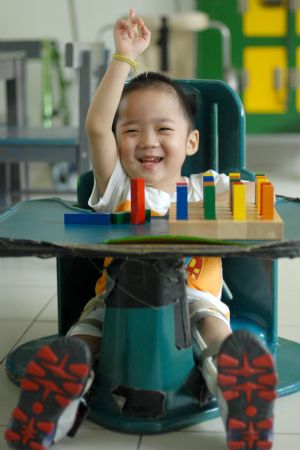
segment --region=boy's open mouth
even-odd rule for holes
[[[156,164],[162,161],[163,158],[161,157],[142,157],[144,158],[139,158],[139,161],[143,164]]]

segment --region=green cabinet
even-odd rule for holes
[[[237,88],[244,104],[247,118],[247,133],[267,133],[271,132],[284,133],[300,131],[299,113],[300,109],[300,0],[197,0],[198,9],[207,13],[212,21],[218,21],[224,23],[231,32],[231,51],[232,67]],[[198,37],[198,78],[215,78],[224,79],[222,56],[222,42],[220,33],[214,29],[209,29],[200,33]]]

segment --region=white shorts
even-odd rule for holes
[[[199,321],[205,317],[210,316],[216,317],[225,322],[230,329],[230,313],[227,305],[209,293],[200,291],[187,287],[187,296],[190,319],[192,322]],[[103,325],[105,316],[105,303],[106,293],[93,297],[88,303],[87,303],[80,317],[78,322],[73,325],[67,334],[68,336],[81,335],[87,335],[102,338]]]

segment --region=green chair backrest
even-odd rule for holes
[[[196,100],[197,110],[195,121],[195,127],[200,131],[200,144],[198,152],[194,155],[187,158],[183,167],[182,174],[188,176],[193,173],[199,173],[211,169],[221,173],[237,172],[241,172],[243,179],[254,180],[253,174],[246,169],[245,124],[245,116],[243,106],[239,97],[233,89],[225,82],[218,80],[177,80],[187,95],[194,95]],[[93,178],[92,171],[81,175],[78,181],[78,205],[84,208],[88,208],[87,202],[93,186]]]
[[[233,89],[225,82],[218,80],[178,80],[186,93],[192,95],[196,95],[197,109],[197,113],[195,119],[195,125],[200,133],[200,144],[198,152],[194,155],[187,158],[183,167],[183,174],[188,176],[192,173],[198,173],[210,169],[215,170],[220,173],[241,172],[244,179],[253,179],[253,176],[246,168],[245,125],[245,116],[243,106],[239,97]]]

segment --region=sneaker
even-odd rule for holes
[[[277,379],[273,359],[269,352],[258,339],[247,331],[237,331],[227,338],[222,345],[218,358],[218,383],[226,410],[222,409],[222,402],[220,407],[227,433],[227,445],[230,450],[263,450],[272,448],[273,420],[273,406],[276,395],[276,387]]]
[[[82,399],[83,395],[91,385],[91,356],[89,348],[82,340],[72,337],[59,338],[40,349],[27,365],[24,377],[21,382],[21,393],[18,405],[13,411],[9,427],[4,434],[9,446],[16,449],[45,450],[54,443],[67,434],[73,435],[82,421],[78,419],[78,411],[82,414],[84,403]]]

